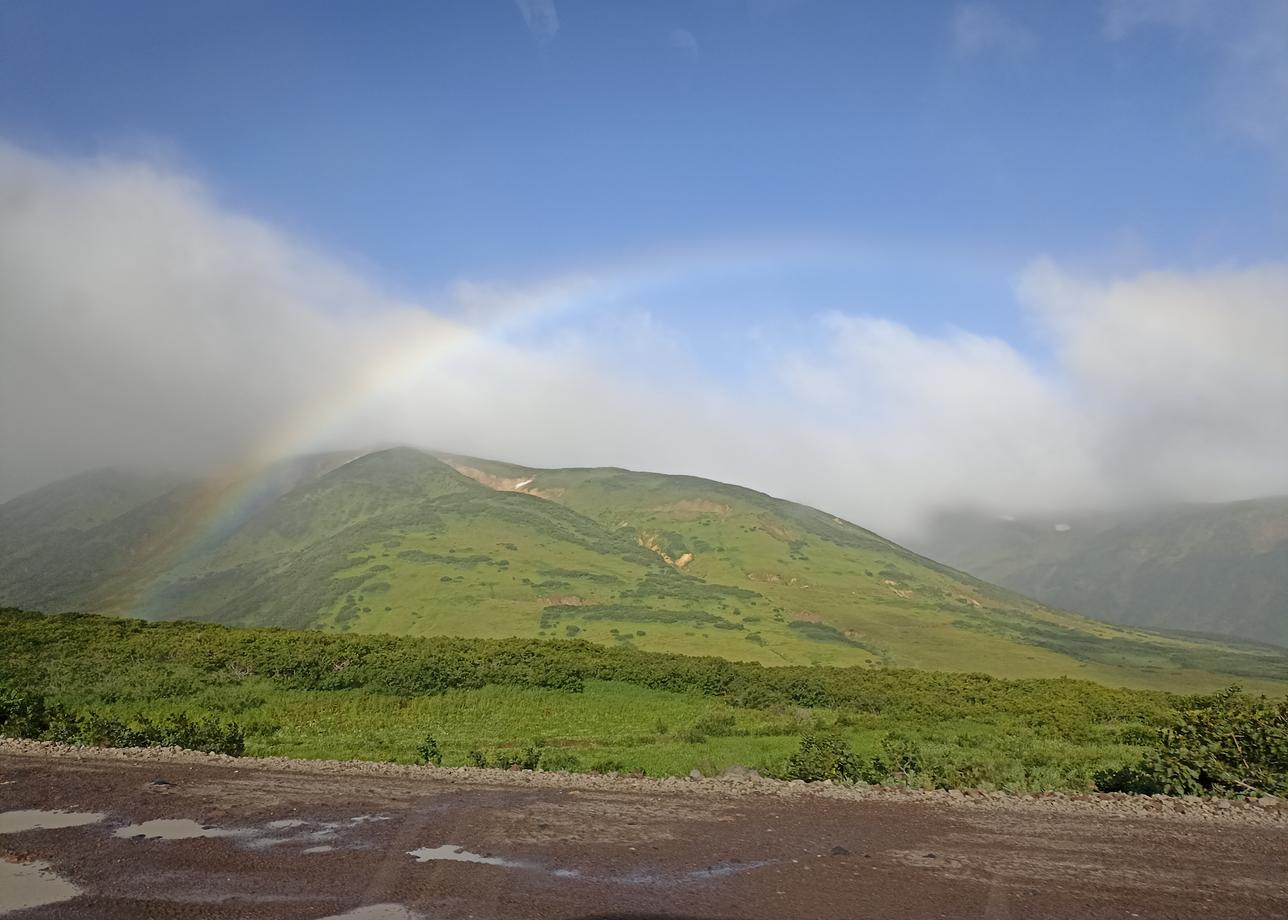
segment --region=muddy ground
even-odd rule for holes
[[[1279,803],[1248,806],[1070,797],[1022,798],[800,788],[745,777],[725,782],[656,781],[241,760],[166,752],[98,752],[3,741],[0,754],[0,913],[29,903],[16,917],[193,918],[426,918],[647,918],[1140,917],[1288,917],[1288,816]]]

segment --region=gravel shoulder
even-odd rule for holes
[[[117,762],[225,766],[235,765],[243,769],[336,776],[407,778],[447,785],[667,793],[679,792],[717,796],[760,796],[917,804],[936,806],[1096,816],[1146,816],[1154,818],[1288,827],[1288,800],[1271,796],[1247,800],[1201,797],[1141,796],[1118,793],[1042,793],[1022,794],[975,790],[924,790],[907,788],[773,780],[745,770],[732,770],[716,778],[653,778],[631,775],[608,775],[469,768],[448,768],[366,761],[305,760],[278,757],[238,758],[174,748],[91,748],[47,742],[0,738],[0,756],[46,758],[58,761]]]

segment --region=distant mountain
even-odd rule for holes
[[[1288,677],[1288,658],[1274,652],[1115,628],[1052,609],[932,561],[825,512],[711,480],[608,469],[536,469],[480,459],[397,448],[358,455],[336,454],[287,460],[246,479],[175,483],[91,473],[0,505],[0,604],[343,631],[476,636],[575,636],[597,642],[763,662],[878,665],[976,671],[1008,676],[1078,676],[1113,684],[1187,688],[1240,681],[1249,686],[1279,687]]]
[[[1066,515],[1042,519],[1002,520],[976,514],[945,515],[920,548],[968,572],[1057,606],[1114,623],[1231,636],[1288,646],[1288,496],[1232,503],[1187,505],[1117,514]]]

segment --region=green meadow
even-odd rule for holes
[[[174,714],[236,722],[245,735],[246,754],[413,762],[425,737],[434,737],[445,765],[510,762],[528,755],[544,769],[637,771],[651,775],[713,774],[736,764],[779,776],[805,736],[823,734],[844,738],[860,757],[877,755],[893,746],[916,754],[916,770],[890,773],[886,781],[928,786],[1039,790],[1091,790],[1096,774],[1135,762],[1154,727],[1173,716],[1183,698],[1152,691],[1114,689],[1069,679],[1007,680],[980,675],[863,668],[779,667],[661,654],[575,641],[416,639],[233,628],[184,622],[156,623],[73,614],[52,616],[9,610],[0,612],[0,667],[7,687],[38,690],[51,705],[121,720],[162,718]]]

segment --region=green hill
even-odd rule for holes
[[[827,513],[714,481],[609,469],[540,470],[400,448],[358,456],[333,455],[281,464],[249,483],[187,483],[104,514],[38,549],[0,559],[0,604],[364,633],[482,637],[579,637],[599,643],[778,664],[849,664],[975,671],[1010,677],[1076,676],[1111,684],[1187,689],[1240,681],[1250,687],[1279,687],[1288,677],[1288,657],[1270,650],[1238,647],[1114,627],[1048,608],[931,561]],[[0,507],[0,528],[16,502],[30,521],[43,503],[66,505],[57,485]],[[20,535],[7,533],[3,546],[21,544]]]
[[[1186,505],[1116,514],[1067,515],[1042,519],[1003,520],[972,514],[945,515],[926,542],[927,551],[972,573],[1057,606],[1121,624],[1223,635],[1288,646],[1288,496],[1220,504]]]

